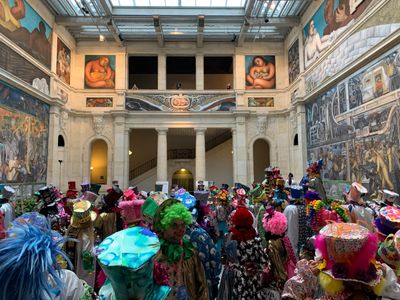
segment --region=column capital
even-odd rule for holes
[[[155,129],[158,133],[159,134],[167,134],[168,130],[168,128],[155,128]]]
[[[197,127],[199,128],[194,128],[194,129],[197,135],[198,134],[204,134],[206,132],[207,128],[201,127]]]
[[[236,127],[235,127],[231,128],[231,130],[232,134],[236,134],[237,130]]]

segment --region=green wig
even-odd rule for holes
[[[161,213],[160,211],[159,229],[164,230],[168,229],[175,221],[182,221],[187,225],[191,224],[192,222],[192,216],[191,214],[180,201],[176,203],[173,203],[173,204],[166,207],[165,208]]]

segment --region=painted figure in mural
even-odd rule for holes
[[[70,59],[65,49],[60,49],[57,56],[57,74],[61,77],[59,78],[68,83],[70,82]]]
[[[0,3],[0,26],[2,26],[6,28],[11,31],[15,31],[16,29],[21,27],[20,21],[19,20],[25,17],[25,6],[23,0],[15,0],[15,4],[14,7],[11,7],[7,0],[1,0]]]
[[[394,185],[390,177],[389,169],[383,157],[380,152],[374,149],[371,149],[366,152],[365,157],[367,161],[372,162],[376,165],[376,171],[381,181],[381,185],[380,188],[387,188],[391,190],[394,190]]]
[[[308,34],[309,34],[305,42],[305,66],[307,67],[317,59],[322,51],[330,45],[330,43],[329,36],[324,36],[321,38],[315,27],[314,22],[314,20],[311,20],[309,25]]]
[[[88,87],[93,88],[114,88],[115,86],[114,77],[115,79],[115,74],[114,70],[109,66],[110,62],[108,56],[102,56],[97,59],[88,62],[85,67],[85,82]]]
[[[246,76],[246,80],[249,85],[246,86],[246,89],[268,89],[275,88],[275,66],[272,62],[268,62],[261,56],[255,56],[252,61],[252,65],[249,70],[249,72]]]

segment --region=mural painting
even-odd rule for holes
[[[60,79],[65,82],[65,83],[70,84],[70,77],[71,55],[71,51],[58,37],[57,42],[57,59],[56,72]]]
[[[297,39],[290,48],[288,52],[288,58],[289,78],[289,84],[290,84],[295,81],[295,80],[298,76],[300,72],[300,67],[299,46],[299,42]]]
[[[0,32],[19,46],[33,57],[50,69],[51,65],[51,45],[52,29],[41,17],[27,2],[26,0],[4,0],[0,2],[0,18]]]
[[[324,0],[321,6],[313,16],[309,22],[304,28],[304,33],[305,41],[304,45],[305,57],[305,68],[309,67],[320,55],[327,48],[345,31],[349,28],[354,25],[355,20],[361,15],[373,0],[365,0],[355,5],[354,0]]]
[[[86,107],[112,107],[113,105],[113,98],[111,97],[89,97],[87,98],[86,99]]]
[[[35,88],[45,94],[49,95],[50,77],[46,73],[39,69],[34,65],[30,62],[15,52],[7,46],[4,43],[0,42],[0,67],[4,69],[17,77],[22,80],[30,84]]]
[[[245,56],[246,80],[246,89],[275,89],[276,85],[275,56]]]
[[[395,190],[400,190],[400,106],[394,101],[400,99],[400,92],[393,93],[386,98],[392,100],[386,104],[373,103],[377,98],[394,91],[400,91],[400,46],[397,46],[317,98],[306,106],[308,159],[315,160],[320,158],[324,159],[323,179],[328,181],[333,194],[340,190],[339,185],[345,181],[349,183],[356,180],[360,182],[372,192],[384,188]],[[352,108],[352,114],[343,114]]]
[[[230,111],[236,109],[236,99],[231,96],[233,95],[209,94],[180,94],[176,95],[166,94],[147,94],[145,95],[136,95],[133,97],[127,97],[125,103],[125,109],[131,111],[167,111],[171,112],[194,111]]]
[[[274,98],[272,97],[249,97],[248,100],[248,107],[274,107]]]
[[[8,183],[42,183],[46,182],[48,138],[49,112],[50,106],[0,81],[0,181]]]
[[[92,89],[115,89],[115,55],[85,55],[85,69],[84,73],[85,83],[85,88]]]

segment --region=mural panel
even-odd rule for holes
[[[297,39],[292,46],[290,48],[288,52],[288,58],[289,78],[289,84],[291,84],[298,76],[300,72],[300,67],[299,46],[299,42]]]
[[[113,98],[111,97],[89,97],[87,98],[86,99],[86,107],[112,107],[113,105]]]
[[[305,68],[311,65],[320,55],[327,48],[345,31],[349,28],[354,25],[354,20],[358,18],[365,10],[371,2],[373,0],[366,0],[353,7],[354,1],[352,0],[325,0],[317,11],[303,29],[305,40],[304,46],[305,56]]]
[[[245,56],[246,82],[246,89],[275,89],[276,85],[275,56]]]
[[[36,59],[50,69],[51,65],[51,45],[52,29],[28,3],[26,0],[12,0],[4,1],[0,1],[0,18],[0,32],[3,34]]]
[[[84,72],[85,88],[90,89],[115,89],[115,55],[85,55],[85,70]]]
[[[274,98],[272,97],[249,97],[248,100],[248,107],[274,107]]]
[[[45,94],[49,95],[49,91],[50,77],[27,60],[15,52],[7,46],[4,43],[0,42],[0,67],[4,69],[26,82],[32,85],[32,86]]]
[[[321,157],[324,161],[323,178],[329,182],[329,189],[332,189],[332,195],[340,190],[339,185],[346,181],[350,182],[357,180],[374,192],[379,188],[400,190],[400,134],[398,129],[400,120],[400,106],[393,100],[400,99],[400,92],[388,96],[392,101],[384,105],[374,102],[377,98],[394,91],[400,91],[400,45],[396,47],[386,53],[311,102],[306,105],[308,158],[315,161]],[[343,114],[349,110],[353,110],[352,114]]]
[[[49,126],[49,106],[27,94],[0,81],[0,177],[2,182],[11,183],[42,183],[46,182]]]
[[[71,51],[58,37],[57,42],[57,61],[56,72],[60,79],[68,84],[70,84],[70,77],[71,55]]]
[[[168,111],[172,112],[191,111],[230,111],[236,109],[236,99],[230,94],[225,95],[217,94],[180,94],[176,95],[172,94],[137,94],[137,95],[126,97],[125,105],[125,109],[132,111]]]

